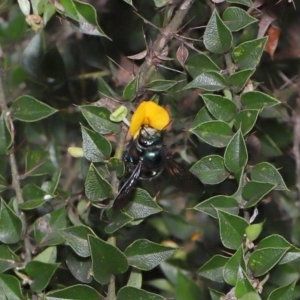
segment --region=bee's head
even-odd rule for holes
[[[144,125],[143,125],[140,130],[138,137],[137,136],[138,142],[139,144],[144,147],[149,147],[163,144],[162,135],[162,131],[157,130],[151,127]]]

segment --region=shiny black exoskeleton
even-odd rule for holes
[[[181,186],[185,183],[190,187],[197,188],[201,194],[203,191],[203,186],[197,177],[185,169],[179,166],[173,158],[172,154],[167,149],[163,141],[162,132],[150,127],[143,126],[140,131],[137,137],[133,140],[124,154],[123,160],[124,160],[128,173],[131,174],[129,178],[121,188],[113,204],[113,209],[120,209],[127,205],[131,201],[138,179],[146,180],[150,180],[156,177],[165,169],[176,179]]]

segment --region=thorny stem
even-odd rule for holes
[[[170,40],[176,35],[178,29],[181,25],[185,16],[187,13],[194,0],[184,0],[176,12],[174,16],[170,22],[165,28],[161,29],[161,34],[157,38],[153,44],[150,52],[148,52],[144,62],[140,67],[139,76],[139,84],[138,95],[144,94],[143,93],[149,77],[155,68],[156,64],[155,57],[153,54],[154,52],[156,56],[160,56]],[[121,159],[122,155],[125,146],[127,131],[124,123],[117,139],[117,146],[115,154],[115,157]],[[110,282],[108,288],[107,299],[112,300],[116,300],[115,287],[115,279],[114,275],[111,275]],[[111,183],[114,190],[117,191],[119,183],[115,171],[112,175]],[[108,239],[108,243],[115,246],[116,244],[116,239],[113,235]]]
[[[152,46],[149,50],[146,57],[144,62],[141,66],[139,74],[139,82],[138,95],[143,94],[147,81],[149,77],[155,68],[156,64],[155,58],[162,55],[163,51],[169,42],[177,33],[178,28],[180,27],[182,23],[184,18],[192,4],[194,0],[184,0],[176,12],[173,18],[170,22],[166,27],[161,29],[161,33],[155,41]]]
[[[18,204],[24,203],[24,201],[20,184],[18,171],[16,159],[14,151],[14,140],[10,148],[9,154],[9,161],[11,170],[12,180],[12,186],[15,192]],[[2,70],[0,65],[0,108],[4,118],[5,123],[9,126],[11,136],[14,138],[15,134],[14,126],[13,121],[9,113],[9,110],[7,106],[5,97],[4,93],[2,77]],[[26,230],[27,226],[25,216],[23,213],[19,213],[22,220],[24,232],[24,242],[25,258],[25,262],[31,261],[31,245]]]

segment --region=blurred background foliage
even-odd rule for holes
[[[96,289],[104,298],[108,287],[99,280],[92,280],[91,263],[88,257],[78,256],[71,251],[62,235],[51,232],[74,225],[86,225],[101,239],[106,240],[111,236],[104,229],[108,222],[97,205],[93,205],[85,195],[84,186],[90,163],[84,158],[75,159],[68,152],[68,147],[82,147],[81,125],[89,127],[88,120],[82,113],[82,105],[95,104],[114,110],[123,101],[124,89],[137,73],[144,60],[127,58],[150,48],[182,1],[132,1],[111,0],[86,1],[97,13],[96,21],[88,11],[89,23],[71,16],[72,9],[63,12],[59,5],[67,5],[73,1],[32,1],[44,19],[44,28],[29,27],[20,8],[22,1],[4,0],[0,5],[0,41],[1,73],[6,102],[8,108],[20,96],[29,95],[57,110],[26,122],[16,115],[12,133],[13,147],[0,153],[0,187],[2,202],[2,221],[9,207],[16,212],[9,151],[15,154],[23,199],[38,201],[22,212],[25,216],[20,217],[26,224],[18,241],[8,243],[1,237],[1,271],[18,279],[18,288],[1,276],[1,287],[8,286],[13,296],[9,299],[33,298],[51,297],[51,291],[84,283]],[[254,127],[246,139],[250,167],[262,161],[268,162],[277,167],[289,190],[270,192],[258,205],[259,214],[255,223],[265,222],[259,240],[271,235],[279,234],[296,246],[300,246],[299,218],[300,164],[299,147],[300,141],[299,88],[300,23],[299,12],[300,2],[261,0],[247,6],[242,5],[252,1],[213,1],[195,0],[176,35],[169,43],[168,60],[158,61],[150,80],[172,80],[178,82],[175,86],[161,91],[146,89],[139,96],[139,100],[157,96],[170,113],[172,122],[164,140],[177,159],[187,167],[206,155],[223,155],[225,150],[208,145],[188,132],[198,111],[204,106],[201,89],[181,89],[193,79],[180,64],[178,50],[183,41],[190,57],[200,51],[207,53],[202,36],[215,7],[221,16],[225,9],[232,6],[240,7],[259,20],[232,34],[234,46],[268,35],[269,40],[260,62],[251,78],[253,87],[281,101],[280,105],[264,109],[260,114]],[[142,288],[162,296],[180,299],[220,299],[218,292],[209,292],[209,288],[228,294],[228,285],[199,276],[198,269],[215,254],[228,255],[234,254],[222,245],[217,221],[209,216],[188,208],[194,207],[199,201],[198,197],[175,190],[170,179],[139,184],[153,196],[160,192],[158,199],[165,211],[147,218],[141,223],[124,227],[117,231],[117,247],[123,251],[134,241],[145,239],[170,247],[180,247],[173,256],[156,267],[143,273]],[[300,268],[299,259],[289,264],[279,265],[273,269],[263,291],[262,300],[275,288],[297,281],[294,296],[285,299],[299,299],[300,287],[298,281]],[[233,195],[239,184],[230,178],[219,184],[206,185],[205,198],[217,195]],[[72,292],[72,299],[86,299],[88,294],[93,300],[100,296],[88,290]],[[223,71],[227,68],[223,55],[209,52],[209,56]],[[46,249],[52,253],[46,255],[49,265],[43,269],[34,258]],[[113,154],[116,148],[116,134],[122,129],[116,128],[105,137],[112,143]],[[125,285],[131,272],[116,276],[117,289]],[[45,282],[33,287],[31,281],[45,274]],[[1,221],[0,236],[9,234],[8,227]],[[131,112],[135,110],[135,102],[125,102]],[[41,204],[47,191],[52,199]],[[16,262],[7,268],[7,257]],[[77,8],[83,15],[85,10],[77,2]],[[29,105],[28,110],[36,110],[36,104]],[[254,207],[245,212],[252,216]],[[64,299],[65,295],[57,295],[57,299]],[[7,128],[0,131],[7,136]]]

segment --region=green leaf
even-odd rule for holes
[[[203,292],[200,288],[195,282],[195,281],[183,274],[182,272],[178,271],[177,274],[177,282],[175,291],[176,297],[176,299],[180,299],[191,300],[197,299]]]
[[[89,283],[93,280],[92,273],[92,261],[90,257],[88,258],[84,258],[77,255],[72,252],[70,252],[65,261],[69,270],[74,277],[79,281],[83,283]]]
[[[242,94],[241,98],[241,102],[244,107],[244,108],[253,109],[261,109],[264,107],[271,107],[280,103],[278,100],[264,93],[256,91],[253,91]]]
[[[290,300],[294,299],[293,294],[294,296],[294,292],[296,281],[295,279],[294,281],[287,285],[283,286],[280,287],[272,291],[268,297],[268,299],[266,300],[282,300],[280,299]]]
[[[216,10],[214,10],[204,32],[203,41],[206,48],[209,51],[216,54],[222,54],[229,51],[231,47],[232,43],[232,35],[230,31],[226,25],[223,22],[219,16]]]
[[[54,172],[53,167],[53,165],[51,164],[49,152],[38,150],[32,149],[26,153],[25,172],[28,176],[38,176],[47,174],[51,174]]]
[[[223,272],[223,268],[229,259],[230,258],[219,255],[215,255],[198,270],[198,274],[201,276],[216,282],[224,283]]]
[[[234,93],[239,93],[245,86],[254,72],[256,70],[254,69],[246,69],[233,73],[235,74],[230,75],[228,79],[228,83],[233,86],[232,87]]]
[[[232,131],[230,126],[226,123],[222,121],[208,121],[190,129],[190,131],[200,138],[200,139],[209,144],[213,146],[218,148],[222,148],[226,146],[228,144],[232,137]]]
[[[88,241],[88,235],[95,235],[93,231],[88,227],[83,225],[79,225],[77,226],[69,227],[65,229],[60,230],[59,232],[64,238],[70,247],[74,250],[76,254],[82,257],[87,257],[91,255],[90,252]]]
[[[225,265],[223,271],[223,276],[225,281],[229,284],[233,286],[235,286],[236,283],[238,279],[238,275],[241,271],[246,269],[245,261],[244,258],[244,254],[243,245],[241,245],[233,255],[229,259]]]
[[[249,7],[253,7],[253,2],[250,0],[227,0],[227,2],[232,3],[244,5]]]
[[[66,16],[77,21],[79,21],[79,16],[77,11],[75,5],[72,0],[61,0],[60,3],[62,6],[63,10],[61,10],[65,16]],[[59,10],[58,10],[59,12],[61,11]]]
[[[77,1],[74,0],[73,2],[76,8],[78,15],[78,19],[80,31],[81,32],[85,34],[107,37],[99,25],[97,21],[97,13],[94,7],[90,4]]]
[[[138,270],[139,269],[132,268],[129,279],[128,278],[127,286],[135,287],[136,288],[141,289],[142,283],[143,283],[142,276],[142,271]]]
[[[270,183],[275,185],[277,186],[273,189],[276,190],[288,190],[281,175],[275,167],[269,163],[265,162],[264,162],[257,164],[250,172],[252,180],[261,182],[265,182]]]
[[[191,126],[191,128],[193,128],[199,125],[208,121],[213,121],[215,120],[209,112],[205,105],[202,109],[200,109],[195,118]]]
[[[250,293],[254,293],[255,296],[256,292],[249,279],[244,270],[241,270],[238,272],[238,276],[237,281],[235,287],[235,295],[237,299],[240,299]],[[251,300],[253,298],[244,298],[245,300],[247,299]],[[253,300],[257,299],[258,298],[254,297]]]
[[[265,45],[267,41],[267,37],[263,37],[263,38],[253,40],[245,42],[239,45],[233,49],[232,56],[234,63],[238,65],[239,69],[253,69],[257,66],[260,61]]]
[[[130,81],[124,89],[123,92],[123,98],[126,100],[134,100],[132,99],[136,98],[138,89],[139,76],[136,76]]]
[[[12,143],[12,137],[8,127],[5,121],[4,117],[4,113],[2,113],[0,117],[0,155],[5,154],[6,154]]]
[[[243,241],[245,234],[245,230],[248,225],[249,225],[247,221],[244,219],[238,216],[233,215],[226,212],[225,211],[217,210],[219,220],[220,232],[220,236],[222,243],[226,248],[235,250],[239,248],[241,245]]]
[[[211,71],[215,71],[219,73],[220,69],[207,55],[200,53],[202,54],[196,54],[188,58],[187,62],[186,62],[185,66],[190,75],[194,78],[202,74]]]
[[[105,232],[109,234],[111,234],[115,232],[119,229],[125,226],[130,223],[134,220],[133,217],[130,216],[124,213],[121,212],[123,211],[114,211],[113,209],[110,209],[107,211],[107,215],[110,221],[110,222],[105,228]]]
[[[39,293],[47,287],[53,275],[57,268],[58,268],[59,264],[54,264],[44,263],[37,261],[31,261],[26,265],[25,270],[26,272],[32,281],[30,285],[31,290],[37,293]]]
[[[120,127],[116,124],[110,121],[110,117],[111,113],[107,108],[98,106],[88,105],[83,105],[85,106],[80,106],[79,108],[83,114],[86,120],[93,129],[95,131],[101,134],[107,134],[113,132],[118,132]]]
[[[207,184],[217,184],[223,182],[229,175],[228,171],[225,169],[223,156],[222,157],[218,155],[209,155],[204,157],[193,165],[190,170],[190,172],[197,176],[201,181],[202,183]]]
[[[20,260],[18,256],[6,245],[0,245],[0,273],[3,273],[7,270],[17,267],[18,263]]]
[[[64,206],[62,208],[55,210],[50,213],[44,215],[36,220],[34,227],[34,233],[35,239],[37,244],[43,244],[43,246],[52,245],[56,245],[62,243],[63,239],[59,232],[60,229],[66,228],[67,224],[66,216],[66,212]]]
[[[225,88],[227,84],[225,78],[220,74],[214,71],[209,71],[199,75],[192,81],[186,85],[183,89],[184,90],[188,89],[195,88],[199,89],[200,88],[207,91],[217,91],[221,90]]]
[[[216,209],[221,209],[219,210],[225,211],[234,215],[237,215],[239,211],[239,207],[237,202],[234,197],[228,196],[218,195],[210,198],[200,203],[193,208],[195,209],[209,215],[214,218],[218,218],[217,212]]]
[[[259,113],[259,110],[255,109],[244,109],[238,113],[235,118],[234,125],[234,126],[237,130],[240,129],[243,134],[244,135],[245,135],[251,131],[255,124]]]
[[[205,95],[201,95],[205,103],[205,104],[209,111],[216,119],[224,121],[229,121],[235,116],[237,109],[235,103],[229,99],[228,98],[217,95],[209,94],[203,94]]]
[[[257,292],[251,291],[253,292],[249,292],[243,295],[240,299],[241,300],[261,300],[261,298]],[[249,288],[251,288],[250,285]]]
[[[224,163],[226,167],[230,172],[235,173],[236,173],[245,166],[246,166],[248,159],[248,155],[246,145],[242,134],[240,130],[238,130],[232,138],[228,144],[225,150],[224,159]]]
[[[111,145],[109,141],[107,140],[101,135],[83,126],[81,126],[83,142],[83,147],[85,158],[92,162],[99,162],[103,161],[109,157],[110,157],[111,153]]]
[[[250,256],[249,261],[249,265],[250,269],[254,272],[254,276],[257,277],[261,276],[265,274],[271,270],[281,259],[284,255],[289,249],[289,247],[271,247],[269,248],[264,248],[255,250]]]
[[[22,300],[26,298],[22,295],[22,293],[20,283],[16,277],[11,275],[0,274],[0,284],[1,296],[1,300]]]
[[[127,247],[124,253],[128,259],[128,263],[138,269],[142,270],[147,271],[152,269],[167,259],[175,252],[174,248],[164,246],[157,244],[145,239],[137,240]]]
[[[255,205],[267,194],[271,191],[276,187],[276,185],[269,183],[253,181],[249,181],[251,182],[247,182],[243,188],[242,194],[243,198],[248,202],[243,207],[247,208],[251,207]]]
[[[80,300],[84,299],[95,300],[104,299],[95,289],[89,286],[85,285],[76,285],[58,290],[51,291],[46,294],[46,299],[52,300],[57,299],[61,300],[65,299]]]
[[[177,84],[178,82],[179,81],[169,80],[158,79],[160,80],[155,80],[148,83],[146,87],[148,91],[149,90],[155,92],[162,92],[167,90],[171,88]]]
[[[261,232],[263,228],[263,224],[265,223],[261,222],[263,223],[251,224],[246,228],[246,235],[249,241],[251,242],[257,239]]]
[[[57,258],[57,247],[55,246],[50,246],[52,247],[48,247],[37,255],[33,260],[36,261],[47,263],[55,263],[55,262]]]
[[[0,218],[0,241],[6,244],[11,244],[16,243],[20,240],[23,228],[22,222],[21,220],[11,208],[1,199]]]
[[[238,31],[244,28],[253,23],[257,22],[258,20],[250,15],[244,10],[240,8],[236,7],[228,7],[224,12],[222,16],[224,22],[227,27],[232,31]]]
[[[127,260],[125,256],[119,249],[112,245],[96,237],[89,235],[89,239],[90,249],[92,257],[92,268],[95,280],[102,284],[107,284],[110,280],[111,274],[120,274],[125,272],[128,268],[128,264]]]
[[[125,167],[123,161],[115,157],[110,157],[107,163],[109,168],[115,171],[116,171],[116,173],[117,177],[121,177],[124,176],[125,171]]]
[[[48,105],[39,101],[31,96],[26,95],[24,96],[19,97],[14,101],[13,102],[11,108],[13,118],[21,121],[28,122],[33,122],[44,119],[58,111],[54,109]]]
[[[133,287],[127,286],[124,287],[119,290],[119,291],[117,295],[117,299],[120,300],[136,299],[151,300],[166,300],[166,298],[156,294],[148,292],[144,290]]]
[[[112,186],[105,180],[97,170],[93,164],[91,164],[89,170],[85,183],[85,191],[86,195],[92,203],[93,202],[98,202],[107,198],[113,198],[114,194]]]
[[[163,210],[151,196],[145,190],[137,188],[134,193],[133,198],[133,200],[128,208],[126,207],[124,210],[128,215],[135,219],[138,219],[145,218],[153,214],[160,213],[158,212],[164,211]]]

